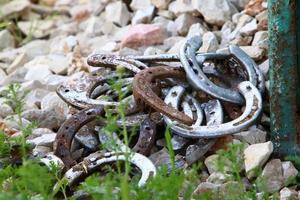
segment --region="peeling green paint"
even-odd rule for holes
[[[296,7],[299,9],[300,4],[299,0],[296,6],[297,0],[268,0],[268,17],[269,39],[270,81],[270,108],[271,130],[271,139],[275,148],[275,154],[282,157],[289,156],[300,155],[297,142],[296,118],[297,112],[296,100],[297,80],[297,58],[296,27]],[[299,39],[297,44],[300,44]],[[298,61],[300,64],[300,57]],[[298,24],[300,24],[298,19]]]

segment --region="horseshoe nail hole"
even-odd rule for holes
[[[60,137],[64,138],[66,136],[64,134]]]
[[[212,111],[208,114],[213,115],[216,113],[213,111]]]
[[[152,84],[156,84],[156,80],[152,80],[151,82]]]
[[[106,56],[104,56],[101,58],[102,60],[106,59]]]
[[[251,86],[247,85],[249,86],[246,86],[246,89],[249,91],[252,89]]]
[[[177,92],[175,91],[171,93],[172,97],[176,97],[177,96]]]
[[[87,111],[86,114],[87,115],[91,115],[93,113],[91,111]]]
[[[64,128],[67,130],[70,128],[67,126]]]
[[[69,89],[65,89],[64,92],[66,93],[70,91]]]
[[[150,74],[152,74],[152,71],[147,72]]]
[[[194,74],[195,72],[198,76],[199,71],[198,73],[198,70],[193,68]]]
[[[145,130],[150,131],[151,129],[148,125],[147,127],[146,125]]]

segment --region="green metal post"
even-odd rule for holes
[[[297,142],[296,117],[297,113],[296,112],[297,106],[296,106],[297,72],[296,26],[296,0],[268,0],[268,10],[269,18],[268,22],[269,34],[269,42],[270,80],[270,108],[271,130],[271,139],[275,148],[275,154],[282,157],[300,155]]]
[[[298,112],[300,112],[300,79],[299,81],[300,77],[300,1],[296,1],[296,20],[297,40],[297,69],[298,73],[297,86],[297,104]]]

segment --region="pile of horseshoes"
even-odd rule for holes
[[[156,174],[156,167],[148,157],[158,148],[154,148],[166,127],[169,127],[173,137],[172,141],[174,150],[183,156],[184,163],[188,166],[200,160],[203,156],[215,143],[220,137],[240,132],[247,129],[252,125],[258,122],[262,113],[262,97],[265,87],[264,78],[257,65],[250,57],[237,46],[230,45],[226,53],[196,53],[202,44],[201,38],[196,36],[190,39],[181,47],[179,55],[168,54],[148,56],[123,56],[99,54],[94,54],[88,57],[87,62],[90,66],[99,67],[96,71],[77,80],[67,82],[57,88],[57,93],[65,102],[78,111],[67,119],[58,131],[54,146],[54,156],[43,160],[46,164],[52,159],[60,162],[65,171],[65,177],[70,187],[74,187],[78,181],[106,164],[110,164],[118,160],[125,161],[125,151],[130,151],[129,162],[141,170],[142,175],[139,182],[139,186],[145,185],[148,179]],[[98,130],[100,144],[112,140],[119,146],[118,150],[108,146],[104,149],[99,149],[84,158],[73,158],[71,148],[73,139],[81,127],[93,121],[94,129]],[[110,112],[118,112],[118,106],[125,102],[127,106],[125,111],[126,117],[125,121],[120,119],[116,122],[121,129],[124,125],[129,128],[138,125],[139,129],[136,140],[132,141],[128,148],[116,133],[112,133],[112,138],[105,135],[100,127],[105,125],[105,121],[97,123],[99,116],[104,117],[108,107]],[[118,100],[117,95],[109,83],[112,79],[120,77],[116,71],[117,65],[126,69],[122,76],[122,86],[121,91],[126,91],[132,85],[132,90],[126,93],[121,101]]]

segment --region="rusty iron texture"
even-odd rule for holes
[[[297,142],[296,117],[296,97],[297,83],[297,60],[296,37],[296,4],[300,1],[292,0],[268,0],[268,11],[269,17],[268,21],[269,35],[269,54],[270,70],[269,74],[270,78],[270,100],[271,140],[274,145],[274,151],[277,156],[299,155],[299,150]]]
[[[148,68],[145,64],[137,60],[120,56],[115,55],[99,54],[93,54],[88,57],[87,62],[90,66],[99,67],[112,67],[121,66],[135,73],[137,73],[142,69]]]
[[[296,18],[297,36],[296,35],[297,43],[297,77],[297,86],[298,84],[297,91],[297,104],[298,112],[300,112],[300,86],[299,88],[300,82],[300,2],[298,1],[296,1]]]
[[[157,79],[173,78],[185,80],[185,74],[183,70],[179,68],[165,67],[153,67],[149,68],[143,70],[134,77],[133,86],[133,94],[135,98],[137,103],[140,104],[143,102],[155,110],[169,117],[174,120],[181,122],[187,125],[193,125],[193,119],[169,105],[165,104],[163,100],[158,97],[153,90],[157,84]]]
[[[71,190],[75,190],[75,186],[83,179],[97,170],[101,169],[104,165],[119,161],[124,161],[128,160],[128,161],[139,169],[141,173],[140,179],[137,186],[141,187],[145,185],[149,178],[156,175],[156,169],[153,163],[146,157],[142,155],[137,153],[133,153],[128,158],[124,152],[106,152],[98,151],[91,154],[87,157],[81,162],[77,164],[67,171],[62,179],[66,180],[67,185]],[[59,185],[57,183],[54,187],[54,190],[58,189]]]
[[[156,123],[153,121],[148,117],[141,123],[139,133],[139,137],[137,142],[133,148],[134,151],[143,155],[148,156],[154,144],[156,137]]]
[[[101,116],[104,112],[104,107],[102,106],[96,106],[91,108],[85,109],[75,114],[65,121],[58,131],[55,139],[54,146],[54,154],[60,158],[64,162],[66,170],[67,169],[76,164],[76,161],[72,158],[70,150],[72,141],[75,135],[79,129],[89,122],[90,122],[96,119],[96,117]]]

